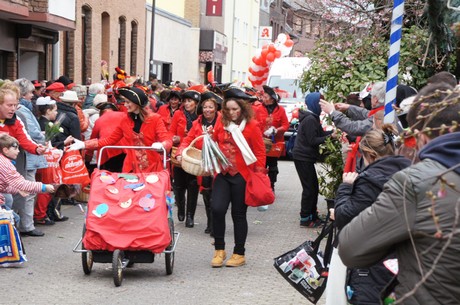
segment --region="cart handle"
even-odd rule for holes
[[[104,146],[99,150],[98,155],[97,165],[97,169],[100,169],[101,162],[102,156],[102,152],[106,149],[131,149],[138,150],[142,149],[149,150],[154,150],[158,152],[162,152],[163,156],[163,169],[166,169],[166,150],[163,146],[160,150],[155,149],[150,146]]]

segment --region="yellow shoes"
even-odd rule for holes
[[[245,256],[243,255],[233,254],[230,259],[226,262],[226,267],[237,267],[245,265]]]
[[[225,250],[215,250],[214,256],[211,262],[211,266],[215,268],[222,267],[226,258],[226,254]],[[245,257],[244,255],[232,254],[231,258],[225,263],[226,267],[237,267],[245,265]]]
[[[225,259],[226,259],[226,254],[225,250],[215,250],[214,256],[211,262],[211,266],[215,268],[220,267],[222,267]]]

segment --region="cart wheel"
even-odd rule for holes
[[[117,249],[113,252],[112,265],[112,271],[114,283],[116,287],[120,286],[123,280],[123,270],[122,266],[123,252]]]
[[[174,263],[174,252],[170,253],[165,253],[166,274],[169,275],[173,273]],[[169,226],[171,235],[171,242],[169,246],[165,249],[169,250],[173,248],[175,235],[174,234],[174,223],[172,218],[169,218],[168,221]]]
[[[91,273],[93,264],[93,258],[92,251],[88,250],[88,252],[82,252],[82,264],[83,270],[85,275],[89,275]],[[85,250],[84,246],[82,245],[81,249],[84,250]]]
[[[93,264],[93,258],[92,251],[87,251],[89,252],[82,252],[82,264],[83,270],[85,275],[89,275],[91,272]],[[84,237],[86,230],[86,226],[84,225],[83,227],[82,238]],[[82,242],[81,250],[86,250]]]

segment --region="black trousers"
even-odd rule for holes
[[[199,191],[199,187],[197,183],[197,177],[186,172],[182,168],[178,167],[174,167],[174,181],[173,186],[176,202],[178,208],[183,210],[186,206],[186,214],[191,216],[193,218],[195,213],[198,197]],[[185,199],[185,195],[187,192],[187,199]]]
[[[268,174],[271,184],[272,188],[274,188],[274,185],[277,180],[277,176],[279,172],[278,167],[278,158],[276,157],[266,157],[266,168],[268,168]]]
[[[111,172],[122,172],[123,165],[126,155],[127,154],[123,153],[109,159],[103,164],[101,165],[101,169],[107,170]]]
[[[300,217],[303,218],[311,216],[314,221],[317,217],[317,207],[319,188],[318,184],[318,180],[315,167],[313,162],[294,160],[295,167],[300,180],[301,182],[302,190]]]
[[[226,226],[225,217],[231,201],[231,214],[234,226],[234,236],[235,244],[233,253],[241,255],[245,255],[245,244],[248,232],[247,213],[247,206],[245,203],[245,194],[246,182],[240,174],[234,175],[236,176],[218,174],[214,180],[211,205],[214,237],[216,250],[225,250],[225,234]]]

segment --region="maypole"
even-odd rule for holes
[[[404,7],[404,0],[394,0],[394,6],[392,16],[390,43],[390,49],[388,63],[387,79],[385,101],[385,110],[384,123],[394,123],[395,119],[395,112],[393,108],[393,105],[396,99],[396,92],[398,81],[398,70],[399,66],[400,50],[402,31]]]

